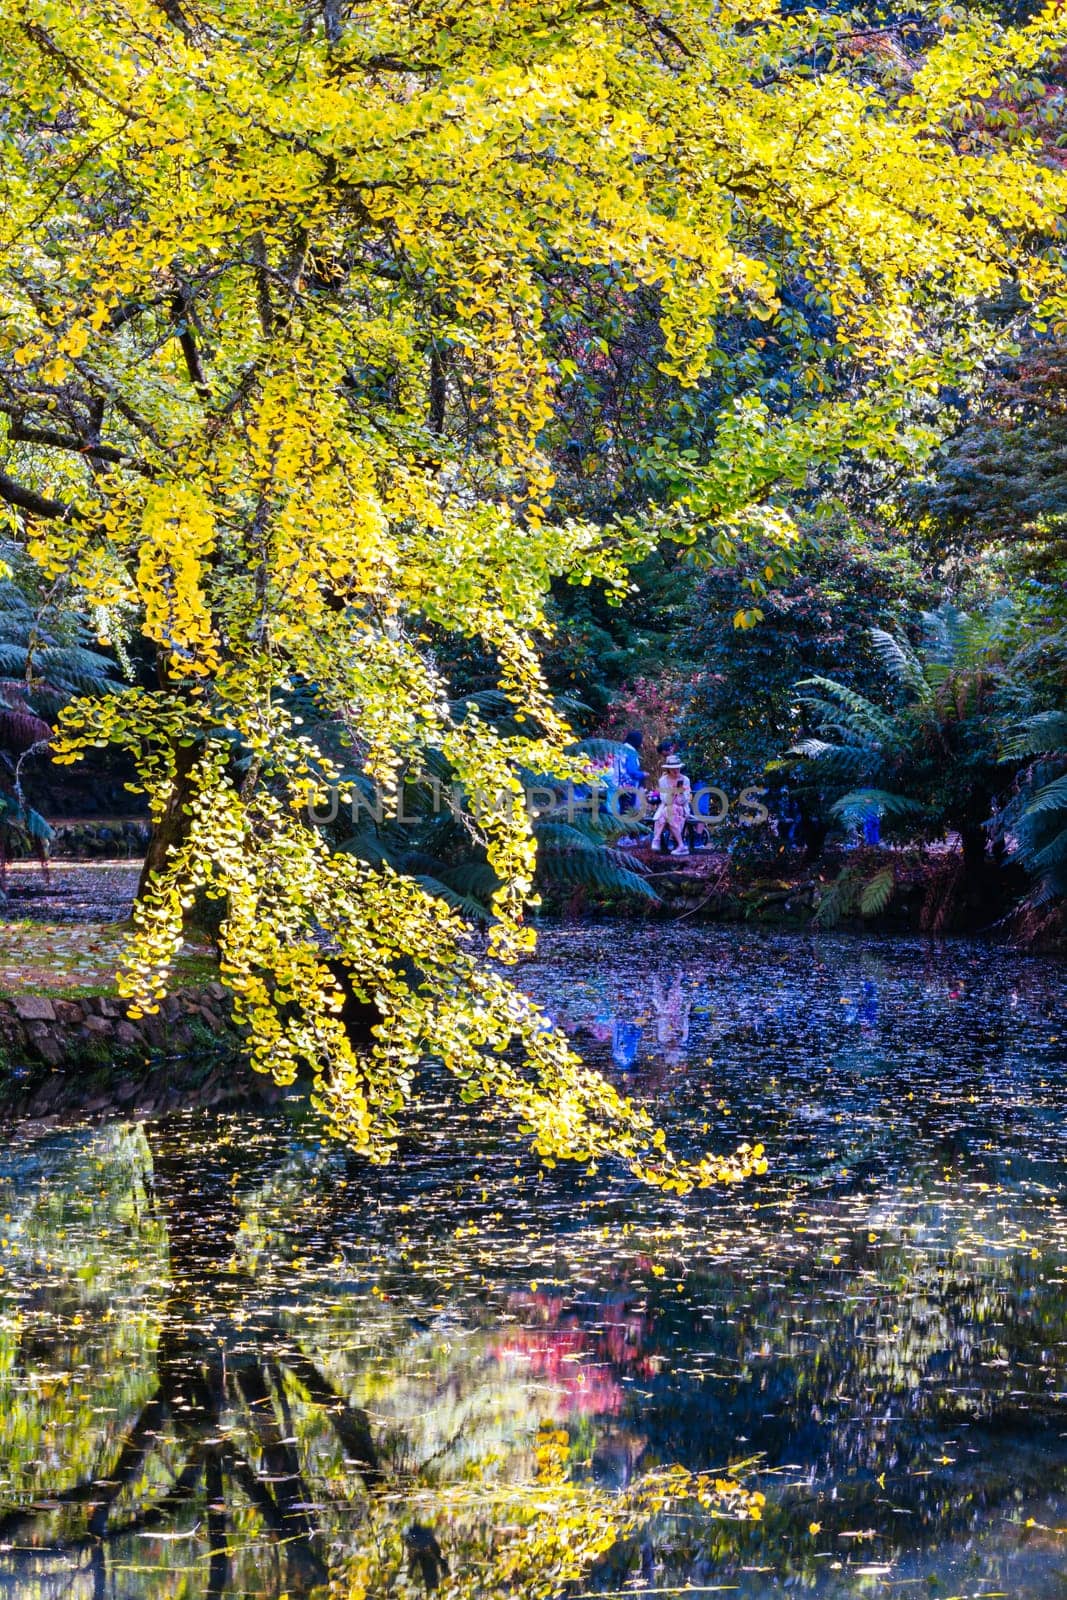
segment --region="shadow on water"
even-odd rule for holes
[[[430,1103],[390,1169],[370,1171],[327,1142],[301,1104],[200,1110],[75,1127],[13,1142],[0,1163],[0,1497],[0,1592],[25,1597],[308,1595],[332,1579],[341,1593],[484,1593],[515,1494],[535,1494],[544,1437],[563,1438],[573,1483],[621,1492],[664,1463],[701,1471],[739,1462],[768,1499],[760,1523],[662,1516],[594,1562],[583,1589],[738,1594],[1063,1596],[1067,1585],[1067,1221],[1062,1206],[1067,1104],[1060,968],[965,945],[642,934],[632,946],[597,931],[553,936],[522,978],[593,1059],[655,1103],[679,1146],[765,1140],[773,1166],[761,1182],[678,1201],[642,1194],[619,1172],[541,1174],[510,1133],[428,1080]]]

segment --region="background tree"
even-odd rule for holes
[[[902,621],[920,600],[922,574],[900,538],[874,521],[867,529],[840,516],[821,525],[809,523],[802,569],[762,598],[762,619],[752,628],[738,629],[732,619],[748,602],[745,567],[712,570],[702,578],[692,605],[693,624],[687,648],[700,664],[689,690],[682,729],[697,768],[730,785],[781,782],[767,770],[801,732],[803,719],[795,688],[798,679],[816,673],[848,673],[843,681],[863,694],[873,693],[881,680],[880,664],[870,642],[870,628]]]

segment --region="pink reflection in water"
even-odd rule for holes
[[[561,1391],[556,1415],[584,1414],[613,1415],[621,1409],[624,1398],[622,1376],[647,1378],[657,1370],[655,1360],[643,1353],[650,1318],[624,1297],[600,1303],[592,1326],[575,1312],[566,1310],[563,1296],[542,1291],[528,1291],[508,1296],[510,1309],[527,1313],[527,1322],[523,1327],[508,1329],[491,1351],[500,1363],[524,1366],[528,1375],[549,1382]]]

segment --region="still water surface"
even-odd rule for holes
[[[576,1483],[622,1491],[665,1463],[701,1470],[730,1465],[768,1500],[760,1523],[660,1518],[601,1560],[578,1587],[583,1594],[1062,1597],[1067,1594],[1067,1030],[1063,966],[972,945],[611,928],[549,933],[521,979],[592,1060],[655,1104],[680,1149],[764,1141],[772,1167],[746,1186],[676,1200],[640,1193],[622,1173],[539,1172],[519,1141],[482,1110],[444,1102],[413,1120],[398,1161],[382,1172],[346,1157],[298,1101],[16,1132],[0,1157],[0,1591],[33,1600],[361,1593],[358,1552],[380,1541],[372,1594],[416,1595],[426,1576],[478,1595],[516,1493],[535,1494],[545,1438],[556,1439]],[[433,1529],[450,1571],[405,1562],[398,1531],[413,1524]],[[535,1572],[514,1578],[509,1593],[537,1592]]]

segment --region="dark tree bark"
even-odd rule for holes
[[[176,747],[175,756],[175,771],[170,793],[164,813],[154,824],[138,885],[139,896],[149,888],[153,875],[165,871],[171,850],[183,844],[188,834],[190,820],[187,809],[193,793],[191,777],[198,753],[194,745]]]
[[[435,340],[431,346],[430,355],[429,425],[432,432],[437,435],[443,434],[445,426],[447,395],[447,384],[445,355],[439,343]]]
[[[982,872],[985,866],[987,837],[986,830],[980,824],[962,827],[960,833],[962,855],[965,874],[969,878],[976,876]]]

